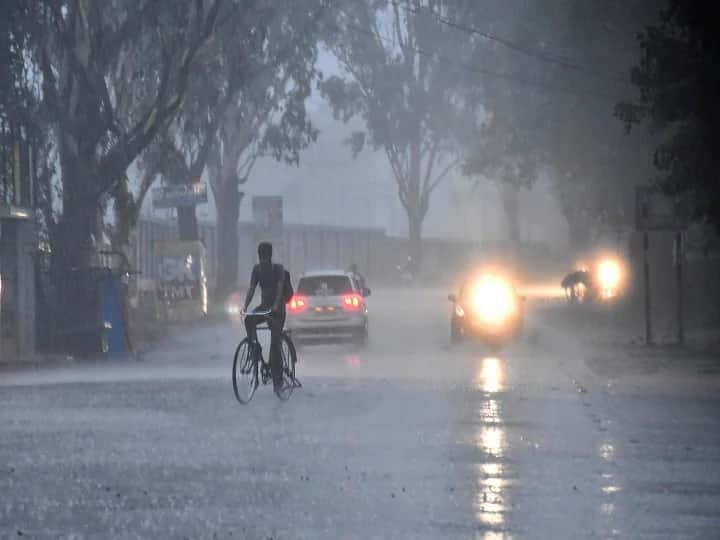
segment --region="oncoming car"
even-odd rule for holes
[[[287,305],[287,327],[297,344],[312,341],[348,341],[363,345],[368,340],[368,311],[365,299],[370,295],[370,290],[361,288],[351,273],[339,270],[309,272],[303,274],[298,281],[295,294]]]
[[[453,303],[450,323],[451,331],[451,340],[454,344],[468,337],[476,338],[491,348],[499,348],[518,337],[522,331],[524,316],[524,298],[518,294],[512,282],[498,274],[480,274],[468,278],[461,284],[458,295],[451,294],[447,297]]]

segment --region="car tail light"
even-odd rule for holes
[[[357,294],[347,294],[342,297],[342,304],[343,308],[347,311],[356,311],[361,309],[364,305],[364,301],[361,295]]]
[[[306,297],[296,295],[291,298],[287,305],[289,311],[294,313],[298,313],[306,310],[308,306],[308,302]]]

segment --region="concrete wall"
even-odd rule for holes
[[[344,268],[354,261],[370,277],[380,276],[387,266],[382,259],[385,232],[377,229],[359,229],[285,224],[281,245],[275,245],[275,259],[284,264],[296,275],[308,270],[320,268]],[[174,223],[150,220],[140,220],[132,235],[129,252],[131,264],[140,272],[142,278],[156,279],[159,262],[156,246],[159,242],[177,239],[177,227]],[[239,273],[240,283],[249,278],[250,272],[257,259],[255,233],[253,225],[249,223],[240,223],[238,227],[239,255]],[[217,250],[223,247],[217,245],[217,237],[214,224],[201,224],[200,237],[206,244],[208,280],[211,291],[215,280]]]
[[[274,258],[285,265],[296,279],[302,272],[311,270],[345,268],[354,262],[371,283],[390,283],[398,278],[396,267],[407,261],[407,239],[398,237],[390,237],[381,229],[285,224],[281,243],[275,242]],[[532,268],[537,275],[543,268],[557,262],[557,258],[544,246],[534,250],[530,247],[524,248],[519,256],[503,246],[486,246],[482,248],[469,241],[428,238],[423,241],[423,275],[434,282],[447,281],[472,260],[488,253],[499,254],[520,268]],[[131,240],[130,258],[134,267],[140,271],[143,278],[156,278],[159,261],[155,248],[157,242],[177,238],[176,225],[169,222],[140,220]],[[238,225],[239,258],[238,263],[239,286],[243,286],[249,278],[251,270],[257,259],[255,230],[252,223],[243,222]],[[211,292],[214,287],[216,256],[219,247],[214,224],[202,224],[200,234],[206,245],[208,260],[208,280]]]

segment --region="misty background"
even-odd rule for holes
[[[335,119],[326,101],[316,89],[306,103],[309,118],[319,131],[318,141],[302,152],[298,166],[284,164],[270,157],[261,157],[254,167],[251,180],[240,188],[245,195],[240,208],[240,221],[252,221],[251,198],[256,195],[283,195],[285,222],[295,224],[377,228],[384,229],[389,236],[406,236],[408,227],[405,212],[398,198],[393,174],[384,152],[367,147],[354,159],[347,140],[363,123],[352,119],[348,124]],[[459,169],[440,185],[433,199],[424,227],[424,236],[431,238],[446,238],[486,244],[508,242],[507,217],[501,205],[500,182],[485,178],[473,183]],[[551,185],[551,173],[545,172],[542,178],[530,189],[520,191],[521,238],[524,242],[546,244],[558,252],[568,249],[568,226]],[[324,49],[319,56],[318,66],[325,76],[339,74],[341,69],[333,55]],[[210,191],[208,204],[197,207],[198,217],[204,221],[216,221],[214,197]],[[172,212],[161,210],[153,211],[151,197],[143,201],[142,216],[172,220]]]

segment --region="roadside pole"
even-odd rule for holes
[[[684,256],[683,251],[682,232],[677,230],[675,237],[675,248],[676,282],[677,336],[677,341],[678,345],[684,345],[685,340],[684,331],[683,286],[683,262]]]
[[[651,312],[651,297],[650,276],[649,253],[649,234],[646,229],[643,233],[643,251],[644,283],[644,300],[645,322],[645,339],[646,345],[651,346],[653,343],[652,335]]]
[[[682,235],[688,224],[687,201],[681,196],[666,194],[656,188],[645,186],[636,186],[636,230],[643,233],[643,266],[645,293],[645,336],[647,345],[653,345],[651,317],[651,297],[649,259],[649,231],[656,231],[675,232],[674,238],[673,263],[676,267],[676,304],[677,344],[684,345],[683,283],[683,248]]]

